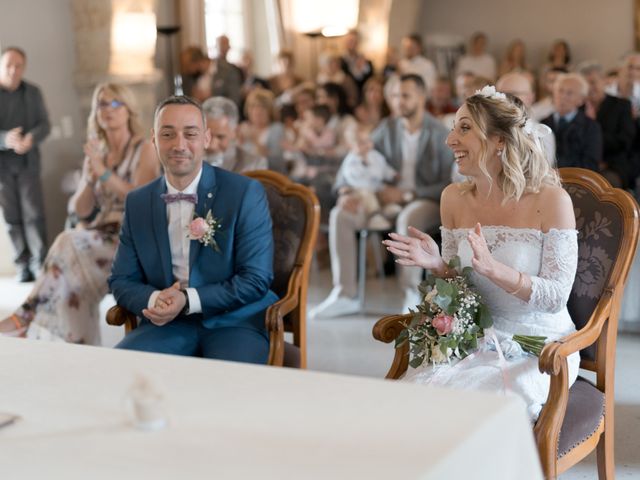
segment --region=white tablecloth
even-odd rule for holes
[[[229,478],[352,479],[542,479],[525,405],[515,398],[477,392],[459,392],[388,381],[207,360],[5,338],[0,338],[0,411],[20,414],[23,420],[0,430],[0,476],[3,480],[43,478],[225,479]],[[137,372],[153,378],[165,393],[169,427],[159,432],[144,432],[132,428],[127,417],[124,397]]]

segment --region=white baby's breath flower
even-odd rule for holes
[[[497,91],[493,85],[487,85],[480,90],[476,90],[475,95],[480,95],[484,97],[489,98],[500,100],[506,100],[507,98],[505,94]]]
[[[432,343],[431,356],[431,360],[434,364],[447,362],[447,356],[444,355],[441,350],[438,344],[434,343],[433,345]]]
[[[427,293],[424,300],[428,303],[431,303],[434,297],[435,298],[437,295],[437,289],[434,287],[432,290]]]

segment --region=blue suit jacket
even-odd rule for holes
[[[264,332],[264,311],[278,298],[269,288],[273,279],[273,242],[271,218],[265,192],[260,182],[205,164],[197,190],[198,200],[194,213],[204,218],[208,211],[222,223],[215,237],[220,251],[192,239],[190,246],[189,286],[197,290],[202,306],[201,320],[206,327],[245,326],[256,328]],[[119,245],[112,268],[109,284],[118,304],[140,317],[153,291],[167,288],[174,283],[168,229],[166,206],[160,195],[166,192],[166,184],[163,176],[150,183],[127,194]]]

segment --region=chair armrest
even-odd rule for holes
[[[299,306],[299,290],[303,273],[301,266],[295,266],[290,275],[288,285],[287,292],[284,297],[273,304],[267,310],[265,316],[265,326],[270,338],[270,347],[268,364],[274,366],[283,366],[284,362],[284,317],[295,310],[294,309]]]
[[[613,302],[613,290],[608,288],[603,291],[602,296],[585,327],[556,341],[548,343],[543,349],[540,355],[539,362],[539,370],[543,373],[547,373],[551,375],[555,375],[559,372],[562,362],[566,362],[568,356],[585,348],[596,342],[606,321],[609,317]]]
[[[568,356],[589,346],[598,340],[603,327],[611,312],[613,296],[613,290],[608,288],[603,291],[602,296],[586,325],[580,330],[548,344],[543,348],[539,360],[539,371],[550,374],[550,388],[548,396],[539,416],[534,429],[539,455],[543,465],[551,466],[556,465],[557,451],[560,432],[566,412],[569,394]]]
[[[405,314],[403,315],[397,315],[385,316],[376,323],[373,328],[373,335],[376,340],[386,343],[390,343],[395,340],[400,333],[405,328],[404,323],[412,318],[412,314]],[[409,355],[409,346],[407,342],[401,347],[396,349],[392,364],[385,378],[390,379],[398,379],[405,373],[408,367]]]
[[[120,326],[124,325],[126,333],[128,333],[137,327],[137,320],[136,315],[119,305],[115,305],[108,310],[106,316],[106,320],[109,325],[116,326]]]

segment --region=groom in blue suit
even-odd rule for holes
[[[273,278],[273,243],[271,219],[264,189],[259,182],[203,163],[204,154],[210,138],[201,106],[187,97],[171,97],[158,104],[154,120],[153,141],[166,175],[127,194],[120,242],[108,282],[118,304],[142,318],[140,325],[126,336],[117,348],[266,364],[269,348],[264,319],[265,309],[278,299],[269,288]]]

